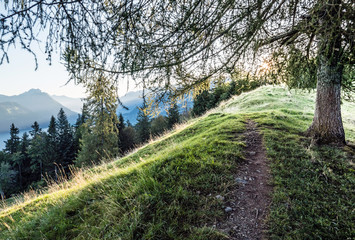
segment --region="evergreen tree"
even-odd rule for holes
[[[10,140],[9,138],[6,142],[5,140],[5,151],[9,153],[9,154],[13,154],[17,152],[19,148],[20,143],[20,139],[18,135],[19,133],[19,129],[12,123],[10,127]]]
[[[16,174],[17,174],[15,170],[12,169],[10,164],[5,162],[1,162],[0,165],[0,191],[1,199],[4,200],[5,196],[5,195],[8,191],[10,193],[13,188],[14,188],[13,183],[15,182]]]
[[[33,138],[38,135],[41,131],[41,127],[40,129],[38,122],[36,120],[32,126],[31,125],[32,130],[30,132],[31,137]]]
[[[159,115],[159,116],[153,119],[151,123],[151,133],[153,136],[157,136],[161,134],[168,129],[168,119],[165,117],[161,115]]]
[[[86,84],[89,95],[87,99],[88,109],[90,116],[89,120],[84,124],[83,137],[81,143],[81,149],[75,161],[77,165],[85,165],[98,162],[99,160],[104,159],[112,158],[117,156],[119,152],[118,144],[119,140],[117,131],[117,124],[118,122],[116,113],[117,105],[117,89],[110,81],[101,76]]]
[[[194,98],[193,105],[192,114],[195,116],[199,116],[206,112],[208,109],[208,104],[210,101],[210,93],[207,91],[209,90],[204,90]]]
[[[236,94],[236,82],[234,79],[230,82],[228,91],[229,97],[230,97]]]
[[[30,182],[29,179],[30,179],[31,171],[30,166],[31,168],[31,159],[29,155],[30,142],[28,134],[25,132],[22,137],[20,147],[20,155],[22,167],[21,170],[19,168],[19,176],[20,174],[22,179],[21,182],[21,186],[24,187],[31,183]],[[40,133],[36,133],[35,136],[36,136]]]
[[[63,109],[61,108],[58,114],[57,119],[58,124],[57,125],[57,137],[58,135],[57,144],[58,160],[56,163],[63,166],[67,166],[73,162],[74,155],[73,136],[73,132],[66,115]]]
[[[84,128],[83,124],[89,119],[89,115],[88,108],[87,104],[84,103],[83,105],[81,114],[78,114],[78,117],[74,126],[74,131],[73,150],[75,157],[77,157],[77,155],[80,150],[80,140],[82,139]]]
[[[123,115],[120,113],[119,115],[117,127],[118,129],[119,145],[119,147],[122,154],[124,152],[123,145],[124,140],[125,142],[123,131],[125,128],[126,127],[124,121]]]
[[[40,179],[42,180],[42,178],[44,174],[44,165],[46,165],[48,161],[47,140],[48,135],[44,132],[39,132],[31,141],[30,147],[28,152],[31,159],[31,170],[33,174],[32,173],[30,182],[36,181]]]
[[[174,125],[180,122],[180,116],[178,107],[177,103],[175,103],[169,108],[168,113],[168,128],[170,129],[174,127]]]
[[[136,125],[138,142],[141,143],[143,143],[150,139],[150,120],[149,116],[147,112],[147,107],[145,99],[143,97],[143,103],[139,110],[137,117],[137,123]]]
[[[55,166],[59,161],[58,141],[57,122],[54,116],[51,116],[49,126],[47,131],[48,133],[45,138],[45,152],[43,158],[43,171],[47,173],[48,174],[53,175],[53,174],[55,170]]]
[[[28,137],[29,137],[27,133],[25,132],[22,137],[19,147],[18,152],[17,152],[14,154],[12,154],[12,160],[13,166],[16,170],[17,168],[18,184],[19,189],[22,189],[23,185],[23,178],[24,166],[29,167],[29,164],[30,160],[28,154],[29,141]]]
[[[122,136],[122,138],[125,140],[121,142],[121,152],[124,153],[134,148],[137,142],[136,143],[137,136],[136,138],[136,133],[135,129],[131,126],[127,126],[127,127],[123,129]]]
[[[119,132],[123,130],[126,126],[125,127],[124,119],[122,113],[119,114],[118,123],[118,128]]]

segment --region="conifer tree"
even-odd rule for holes
[[[109,159],[117,156],[119,152],[118,143],[118,135],[117,124],[118,122],[116,113],[117,105],[117,90],[114,84],[113,84],[107,79],[99,75],[97,78],[93,79],[86,85],[88,90],[89,95],[87,99],[88,109],[90,116],[88,120],[84,125],[83,137],[81,143],[81,149],[75,161],[77,165],[86,165],[97,162],[102,159]]]
[[[127,126],[127,127],[123,129],[122,136],[122,138],[125,140],[121,142],[121,152],[124,153],[132,149],[136,146],[137,140],[136,142],[137,137],[136,134],[136,130],[130,125]]]
[[[192,114],[196,116],[199,116],[206,112],[208,109],[208,105],[210,101],[210,94],[207,90],[203,90],[202,92],[195,97],[193,101],[193,105]]]
[[[6,142],[5,140],[5,152],[10,153],[8,154],[13,154],[17,152],[19,148],[20,143],[20,139],[18,135],[19,133],[19,129],[12,123],[10,127],[10,140],[9,138]]]
[[[118,123],[118,130],[121,131],[126,127],[125,123],[124,122],[124,118],[122,114],[122,113],[119,114]]]
[[[4,200],[5,198],[5,194],[13,189],[13,184],[15,181],[16,174],[17,174],[15,170],[12,169],[10,164],[5,162],[0,162],[0,190],[1,200]]]
[[[49,174],[53,174],[55,170],[56,163],[60,162],[59,161],[58,141],[57,122],[54,116],[51,116],[51,117],[49,125],[47,132],[49,133],[46,135],[45,142],[45,152],[43,164],[43,170]]]
[[[175,103],[169,108],[168,113],[168,128],[170,129],[174,127],[174,125],[180,122],[180,118],[179,109],[177,103]]]
[[[56,163],[63,166],[66,166],[72,163],[74,156],[73,136],[73,132],[66,115],[63,109],[61,108],[58,114],[57,119],[58,124],[57,125],[57,133],[58,137],[57,144],[58,160]]]
[[[157,136],[161,134],[168,129],[168,118],[164,117],[166,116],[159,115],[151,121],[151,132],[152,136]]]
[[[33,174],[31,176],[31,181],[42,180],[42,179],[44,175],[44,169],[46,165],[47,167],[48,157],[48,147],[47,142],[48,137],[46,133],[44,132],[39,132],[31,141],[30,147],[28,152],[31,159],[31,170]]]
[[[83,137],[84,125],[89,118],[88,108],[87,104],[84,103],[83,105],[81,114],[78,114],[78,117],[74,126],[74,134],[73,147],[73,151],[76,158],[77,156],[77,155],[80,150],[80,141],[82,138]]]
[[[125,142],[125,137],[123,133],[124,130],[126,126],[125,127],[124,119],[122,113],[120,113],[118,119],[118,124],[117,124],[119,140],[119,147],[121,152],[123,153],[124,152],[123,145],[124,140]]]
[[[147,112],[147,106],[144,96],[143,98],[143,103],[141,107],[139,107],[139,110],[137,116],[137,123],[136,125],[138,142],[143,143],[150,139],[150,118]]]
[[[28,154],[29,141],[28,137],[29,137],[27,133],[25,132],[22,137],[19,147],[18,152],[12,155],[12,160],[14,168],[17,169],[18,179],[18,187],[21,189],[23,186],[23,175],[24,171],[28,171],[28,169],[25,169],[24,166],[29,167],[29,164],[30,160]]]
[[[29,155],[29,151],[30,145],[29,135],[25,132],[22,137],[20,147],[20,153],[22,168],[23,169],[19,170],[19,174],[23,180],[22,179],[20,185],[24,187],[30,183],[29,178],[30,178],[31,170],[30,171],[31,163],[31,159]],[[38,135],[38,134],[39,133],[35,134]]]
[[[41,131],[41,127],[40,129],[38,122],[36,120],[33,125],[31,125],[32,130],[30,130],[30,134],[32,138],[33,138],[38,135]]]

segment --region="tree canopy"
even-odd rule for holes
[[[185,85],[197,84],[194,80],[207,78],[216,73],[232,71],[237,66],[238,62],[256,50],[264,50],[270,44],[281,44],[291,52],[302,50],[303,57],[310,59],[316,56],[316,46],[319,41],[317,37],[335,31],[341,38],[342,62],[348,63],[354,59],[354,40],[353,36],[354,24],[352,18],[354,14],[354,3],[349,0],[320,0],[316,1],[302,0],[274,0],[264,1],[260,0],[246,1],[215,0],[205,1],[194,0],[190,1],[152,0],[88,1],[71,0],[51,1],[47,0],[35,1],[12,0],[2,2],[4,11],[0,12],[2,61],[8,60],[7,49],[13,44],[19,44],[25,49],[32,52],[32,45],[37,40],[37,33],[44,30],[47,34],[46,51],[49,61],[57,43],[60,47],[73,76],[79,81],[85,79],[89,70],[102,70],[115,75],[130,73],[149,74],[155,79],[152,83],[171,87],[171,77],[175,77],[175,85],[181,84]],[[340,46],[327,46],[330,53]]]
[[[327,79],[342,86],[350,91],[354,91],[354,21],[355,9],[353,1],[349,0],[253,0],[249,1],[233,0],[211,0],[207,1],[193,0],[186,1],[160,0],[121,0],[117,1],[75,0],[14,0],[3,2],[0,20],[0,41],[1,62],[8,59],[8,47],[17,44],[32,53],[32,46],[37,40],[38,31],[47,32],[46,51],[49,61],[55,48],[59,46],[64,60],[72,78],[79,82],[84,82],[96,75],[97,71],[104,72],[107,78],[117,82],[124,75],[131,75],[134,79],[147,80],[145,85],[153,90],[172,90],[182,93],[218,74],[232,73],[243,67],[253,69],[253,63],[260,63],[260,58],[264,58],[276,69],[268,73],[277,81],[286,81],[291,87],[315,87],[317,81]],[[334,71],[338,72],[339,77],[328,75]],[[331,97],[323,88],[321,95]],[[340,111],[340,107],[333,106],[331,111]],[[326,115],[320,106],[319,110],[321,115]],[[336,106],[339,102],[333,99]]]

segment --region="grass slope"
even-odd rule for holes
[[[270,239],[351,239],[355,237],[354,223],[354,150],[348,147],[342,149],[327,147],[309,149],[309,140],[302,135],[311,121],[315,94],[302,92],[289,92],[282,88],[267,86],[234,98],[207,116],[195,120],[188,125],[122,159],[79,173],[72,181],[58,186],[58,190],[5,209],[0,214],[0,239],[227,239],[227,236],[211,228],[213,221],[224,220],[223,201],[216,199],[216,195],[226,196],[227,201],[229,189],[237,187],[233,176],[243,158],[245,122],[249,119],[256,121],[263,136],[271,166],[274,186],[273,201],[268,221]],[[355,104],[343,103],[343,113],[347,136],[350,141],[355,141],[355,117],[351,115],[355,110]]]

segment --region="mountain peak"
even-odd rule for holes
[[[28,91],[24,93],[34,94],[43,93],[40,89],[35,89],[33,88]]]

